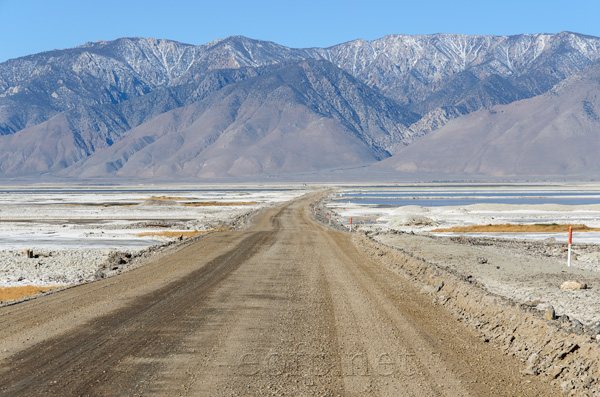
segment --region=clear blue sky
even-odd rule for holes
[[[520,0],[472,1],[462,0],[358,1],[354,0],[252,1],[227,0],[223,1],[145,0],[0,0],[0,62],[8,59],[48,50],[73,47],[89,41],[110,40],[120,37],[135,36],[171,39],[192,44],[203,44],[216,39],[237,35],[276,42],[291,47],[324,47],[359,38],[374,39],[390,34],[412,34],[451,33],[507,35],[523,33],[554,33],[566,30],[600,37],[600,0]]]

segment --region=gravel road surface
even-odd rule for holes
[[[316,195],[295,200],[259,213],[248,230],[214,233],[171,253],[156,257],[146,265],[112,278],[106,279],[0,309],[0,393],[8,395],[305,395],[398,395],[425,396],[553,395],[556,391],[541,379],[521,376],[522,363],[481,340],[441,306],[433,304],[412,282],[365,255],[353,242],[350,234],[324,228],[313,219],[310,206]]]

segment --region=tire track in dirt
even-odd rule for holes
[[[442,307],[433,305],[428,298],[418,294],[410,280],[394,273],[355,247],[350,234],[332,231],[317,224],[308,208],[315,196],[290,202],[259,214],[250,230],[212,235],[166,257],[120,276],[118,286],[82,286],[41,298],[37,304],[25,306],[21,320],[18,311],[0,310],[0,320],[20,330],[32,326],[37,338],[35,343],[26,340],[33,332],[10,336],[10,351],[0,365],[0,393],[25,395],[136,394],[178,395],[365,395],[549,395],[554,391],[535,379],[528,384],[519,374],[520,363],[483,342]],[[77,321],[71,326],[65,324],[44,336],[36,322],[36,314],[47,320],[53,309],[60,313],[60,323],[68,323],[70,313]],[[123,294],[110,309],[89,313],[94,301],[109,302],[113,294]],[[68,298],[72,308],[60,306]],[[0,336],[11,334],[0,329]]]
[[[15,355],[3,363],[0,373],[0,389],[3,393],[26,394],[28,390],[41,390],[41,392],[73,395],[96,389],[98,385],[111,385],[112,379],[119,371],[106,371],[106,368],[115,368],[128,356],[166,357],[178,340],[177,329],[168,331],[173,318],[185,318],[187,313],[197,308],[209,293],[233,271],[256,252],[258,248],[273,239],[273,232],[255,232],[248,236],[229,252],[215,259],[186,278],[168,285],[149,295],[142,296],[127,307],[99,318],[74,332],[39,344]],[[156,370],[153,365],[143,365],[143,371],[132,368],[128,375],[121,372],[128,380],[123,384],[138,384]],[[202,312],[197,318],[201,321],[204,316]],[[11,382],[16,377],[18,382]]]

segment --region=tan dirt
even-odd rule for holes
[[[259,203],[254,201],[246,202],[237,202],[215,201],[202,201],[190,202],[191,198],[189,197],[165,196],[152,196],[147,199],[141,199],[141,201],[175,201],[177,202],[182,201],[186,201],[183,203],[179,205],[192,207],[217,206],[237,206],[254,205]]]
[[[0,392],[9,395],[144,395],[335,395],[488,396],[492,395],[547,396],[558,392],[543,376],[525,379],[520,373],[525,364],[483,341],[473,330],[461,324],[446,307],[435,304],[429,295],[419,294],[419,286],[360,248],[351,234],[329,230],[314,222],[310,208],[314,195],[259,213],[250,229],[210,234],[172,254],[158,257],[148,264],[114,278],[76,287],[14,306],[0,308]]]
[[[152,196],[147,200],[152,200],[169,201],[173,201],[188,200],[191,198],[187,197],[167,196],[162,195],[164,196]]]
[[[137,205],[138,204],[126,203],[67,203],[62,205],[65,205],[63,206],[76,207],[132,207]]]
[[[567,244],[555,242],[467,238],[461,237],[450,238],[406,233],[382,233],[372,237],[378,241],[422,260],[448,272],[458,274],[480,284],[489,292],[509,299],[515,302],[533,305],[540,303],[551,304],[559,315],[567,315],[580,321],[587,325],[592,325],[600,320],[600,291],[597,287],[600,283],[600,275],[597,264],[581,262],[574,259],[572,267],[567,267]],[[571,279],[580,280],[588,284],[591,288],[574,293],[566,293],[560,289],[562,283]],[[575,244],[573,250],[573,259],[584,252],[581,245]],[[593,253],[598,250],[598,246],[592,246]]]
[[[0,287],[0,302],[19,299],[23,297],[35,295],[39,292],[51,290],[56,287],[44,287],[28,285],[27,286],[9,287]]]

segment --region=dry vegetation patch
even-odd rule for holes
[[[35,286],[27,285],[29,286],[9,287],[0,287],[0,301],[5,301],[18,299],[23,297],[28,296],[34,295],[41,291],[46,291],[57,287],[45,287]]]
[[[510,224],[505,224],[460,226],[448,228],[443,228],[432,230],[432,232],[474,233],[500,233],[504,232],[509,233],[567,233],[569,229],[571,225],[574,232],[579,232],[600,231],[600,228],[592,228],[585,225],[575,224],[577,225],[557,224],[530,224],[526,225],[520,224]]]

